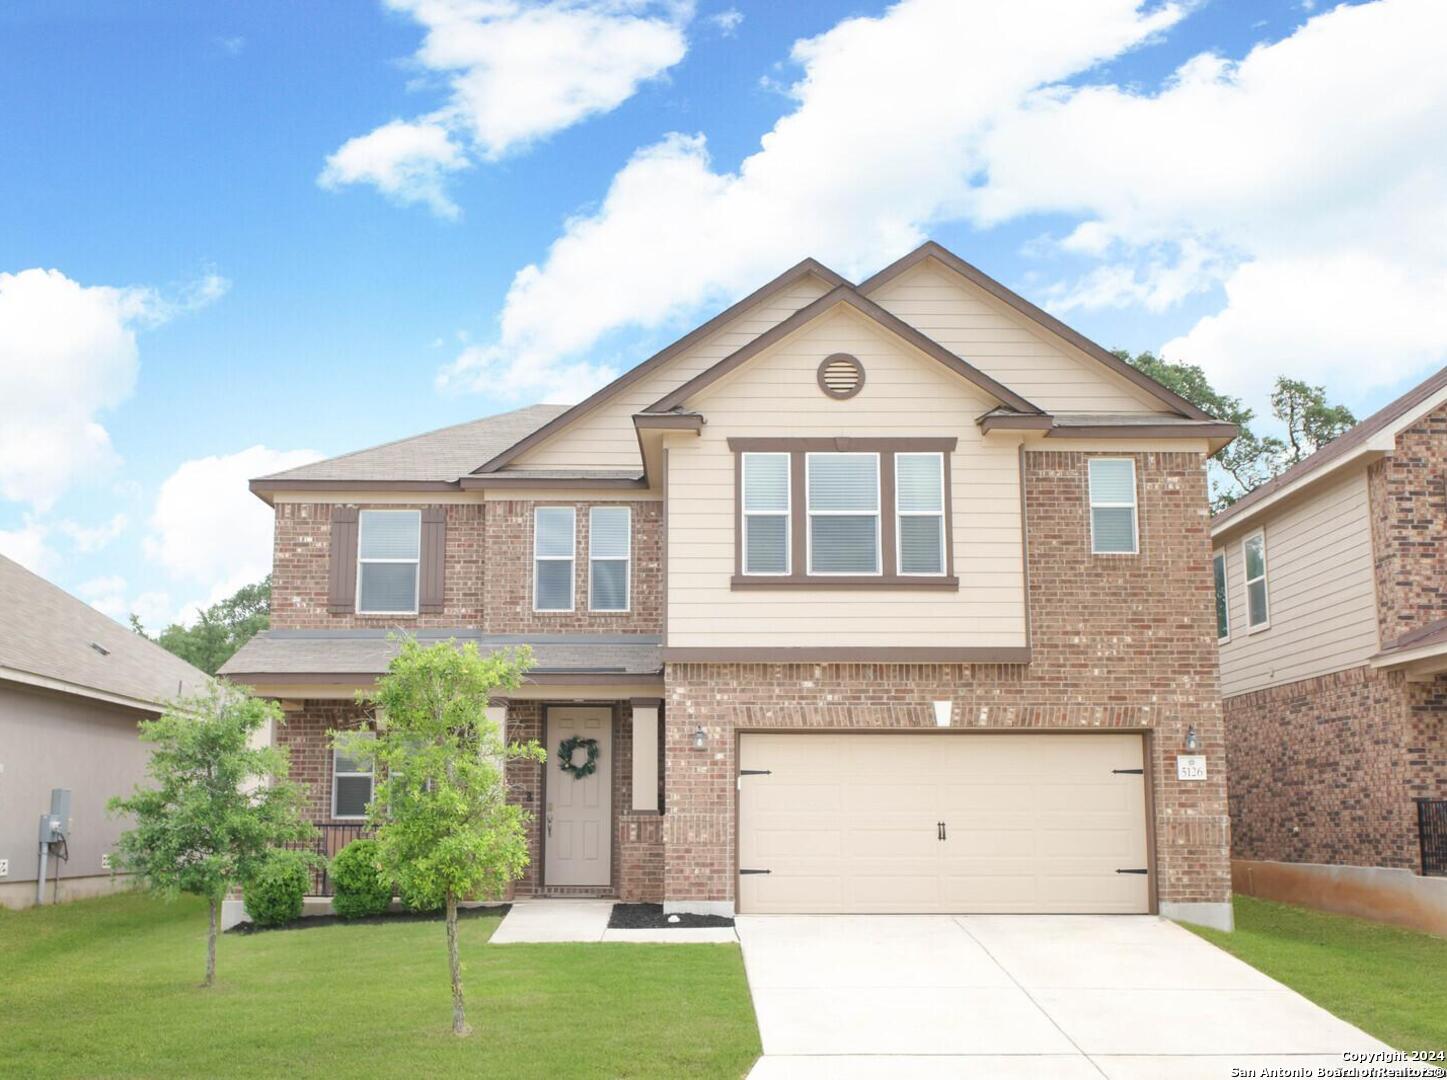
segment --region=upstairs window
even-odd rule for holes
[[[540,612],[568,612],[574,610],[575,509],[571,507],[538,507],[535,511],[534,544],[534,610]]]
[[[939,453],[896,453],[895,464],[898,571],[901,576],[926,575],[932,576],[945,574],[945,514],[943,455]]]
[[[1138,550],[1138,530],[1134,460],[1128,459],[1091,458],[1089,462],[1089,490],[1091,521],[1091,549],[1093,554],[1136,554]]]
[[[336,819],[356,819],[365,818],[367,804],[373,799],[374,763],[370,757],[349,757],[334,748],[333,754],[332,817]],[[367,732],[364,737],[375,738],[374,733]]]
[[[791,513],[790,453],[750,452],[741,454],[742,489],[742,567],[745,574],[779,576],[790,573]]]
[[[813,575],[880,575],[880,515],[879,454],[873,453],[807,453],[808,572]]]
[[[1243,544],[1247,601],[1248,631],[1264,629],[1269,625],[1269,602],[1267,582],[1267,559],[1264,532],[1259,532],[1246,538]]]
[[[603,612],[627,612],[629,607],[631,538],[631,510],[627,507],[594,507],[589,511],[589,610]]]
[[[415,615],[418,610],[421,514],[418,510],[363,510],[358,515],[357,614]]]
[[[1218,641],[1223,643],[1229,640],[1230,635],[1226,556],[1224,550],[1213,554],[1213,570],[1215,589],[1216,616],[1218,636]]]

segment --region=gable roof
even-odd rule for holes
[[[201,691],[208,678],[203,672],[11,560],[0,555],[0,679],[159,711],[159,706],[181,694]]]
[[[1418,413],[1430,405],[1435,396],[1447,389],[1447,365],[1439,371],[1276,477],[1245,495],[1213,518],[1212,531],[1216,533],[1227,527],[1238,526],[1268,503],[1327,474],[1336,467],[1355,457],[1354,451],[1368,449],[1375,436],[1389,434],[1394,439],[1398,428],[1415,420]]]
[[[538,404],[359,450],[250,481],[253,492],[284,490],[301,482],[312,488],[320,481],[347,483],[374,482],[455,486],[460,477],[470,474],[480,460],[485,460],[510,446],[568,410],[566,405]]]
[[[681,338],[629,370],[610,383],[575,405],[566,409],[513,445],[507,447],[471,471],[478,474],[498,470],[531,448],[605,403],[623,389],[664,365],[750,308],[787,289],[802,278],[812,275],[821,278],[832,286],[846,284],[845,279],[813,258],[806,258],[761,287],[725,309]]]
[[[934,259],[1054,336],[1100,363],[1181,415],[1194,420],[1215,420],[1209,414],[1132,366],[934,241],[927,241],[921,246],[873,275],[858,286],[858,292],[867,295],[927,259]]]
[[[998,401],[1021,413],[1040,415],[1042,410],[866,297],[846,282],[804,307],[749,343],[692,378],[649,407],[651,413],[666,412],[681,406],[704,388],[811,321],[841,304],[845,304],[977,386]]]

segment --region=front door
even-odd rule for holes
[[[611,799],[612,759],[611,752],[612,712],[608,707],[558,706],[547,710],[544,842],[544,887],[561,886],[607,887],[611,882]],[[574,771],[562,769],[562,746],[574,739],[571,757]],[[597,751],[593,770],[582,777],[575,772],[587,764],[594,744]]]

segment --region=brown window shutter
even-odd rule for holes
[[[421,519],[421,552],[419,613],[442,613],[444,606],[444,575],[446,528],[446,510],[441,507],[423,508]]]
[[[331,516],[331,528],[328,603],[330,613],[350,613],[355,611],[358,539],[358,509],[354,507],[334,507]]]

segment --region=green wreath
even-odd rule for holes
[[[597,739],[572,736],[561,743],[558,751],[560,768],[578,780],[596,772],[599,751]],[[573,765],[573,755],[580,748],[587,748],[587,759],[582,765]]]

